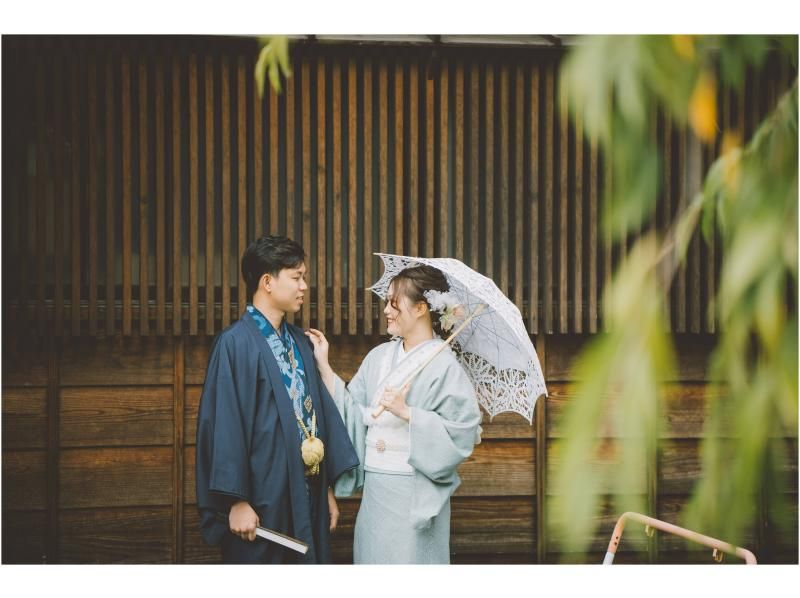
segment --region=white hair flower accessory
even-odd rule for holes
[[[423,293],[430,306],[431,310],[440,314],[439,320],[443,331],[450,331],[457,322],[463,318],[464,311],[462,307],[454,296],[447,292],[442,292],[434,290],[428,290]]]

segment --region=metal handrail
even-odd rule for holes
[[[744,560],[747,565],[757,565],[756,557],[751,551],[687,529],[635,512],[625,512],[618,520],[614,529],[603,563],[605,565],[612,565],[627,520],[637,521],[645,525],[645,533],[651,537],[656,529],[705,545],[713,549],[712,558],[717,562],[722,562],[723,552],[736,556]]]

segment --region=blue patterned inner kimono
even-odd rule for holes
[[[312,425],[312,401],[309,393],[303,360],[299,350],[292,336],[289,332],[285,320],[281,324],[281,334],[277,332],[267,318],[256,308],[251,304],[247,304],[247,310],[253,318],[271,349],[277,361],[287,392],[292,399],[295,415],[301,418],[310,434]],[[299,423],[298,430],[300,441],[304,439],[305,435]]]

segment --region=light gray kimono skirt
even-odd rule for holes
[[[382,394],[388,380],[394,386],[405,375],[402,370],[413,371],[411,364],[420,362],[444,341],[435,339],[418,345],[404,357],[401,339],[379,345],[369,353],[348,385],[336,376],[334,399],[360,460],[360,466],[342,475],[334,486],[336,496],[350,496],[363,487],[362,500],[355,527],[354,560],[355,564],[372,563],[449,563],[450,497],[461,482],[455,469],[471,454],[474,444],[480,442],[480,411],[471,381],[449,347],[441,351],[413,380],[406,398],[411,413],[410,425],[386,411],[380,416],[382,425],[370,415],[376,409],[377,393]],[[405,449],[392,454],[392,443],[400,438]],[[381,425],[387,426],[388,441],[384,443]],[[387,458],[395,460],[390,466],[381,467]],[[369,437],[368,426],[378,425]]]

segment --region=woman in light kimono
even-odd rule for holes
[[[472,453],[474,444],[480,441],[480,413],[474,389],[466,373],[448,346],[410,382],[400,387],[407,376],[428,359],[443,342],[433,331],[441,332],[438,314],[431,311],[431,302],[439,306],[439,294],[449,291],[448,282],[440,270],[429,266],[418,266],[401,271],[390,283],[385,310],[389,333],[396,338],[371,350],[348,385],[333,371],[328,362],[328,342],[320,331],[312,329],[307,334],[312,340],[319,371],[341,414],[360,459],[361,466],[340,476],[335,489],[337,496],[349,496],[363,487],[362,501],[355,525],[354,563],[449,563],[450,497],[461,482],[455,469]],[[375,419],[372,414],[381,405],[386,410]]]

